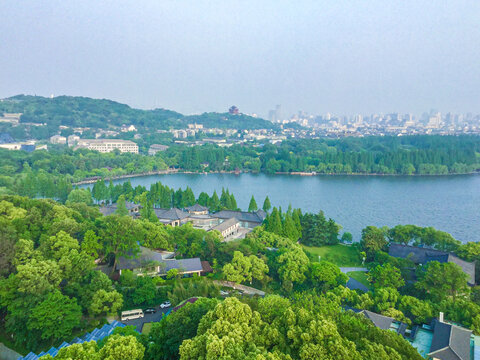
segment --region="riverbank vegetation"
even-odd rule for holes
[[[301,172],[306,173],[333,174],[440,175],[471,173],[480,171],[480,136],[430,136],[382,137],[304,140],[289,140],[277,145],[265,144],[237,145],[227,148],[210,145],[190,147],[183,145],[172,145],[169,149],[154,156],[114,152],[104,154],[84,149],[75,150],[71,148],[55,146],[49,151],[36,151],[32,153],[0,149],[0,191],[17,193],[30,196],[34,195],[66,199],[73,183],[92,177],[107,178],[130,174],[139,174],[166,170],[170,168],[182,171],[201,172],[237,171],[262,172],[267,174]]]

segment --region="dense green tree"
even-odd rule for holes
[[[384,288],[388,287],[397,289],[401,287],[405,284],[404,280],[399,269],[387,263],[383,265],[378,265],[369,271],[367,275],[370,282],[374,288]]]
[[[103,289],[99,289],[93,294],[90,305],[89,310],[91,314],[96,316],[101,315],[105,315],[103,316],[114,314],[119,310],[120,310],[123,304],[123,299],[122,295],[115,290],[108,291]]]
[[[268,196],[267,196],[264,201],[262,208],[265,212],[268,212],[271,208],[271,204]]]
[[[251,197],[248,209],[249,212],[253,212],[257,210],[258,208],[258,206],[253,195],[251,196],[253,197]]]
[[[104,248],[106,254],[111,254],[114,256],[113,271],[115,270],[116,264],[119,256],[129,257],[133,257],[139,250],[138,242],[140,239],[141,234],[138,230],[138,226],[131,217],[127,216],[112,215],[104,217],[102,226],[101,235],[102,239],[104,239]]]
[[[175,359],[179,357],[179,348],[183,340],[193,338],[197,332],[199,322],[206,313],[214,308],[220,302],[215,299],[199,298],[196,302],[187,304],[159,322],[153,324],[152,328],[149,334],[149,345],[147,349],[145,358],[150,360],[163,359]]]
[[[366,252],[368,257],[372,258],[375,252],[383,249],[387,244],[383,230],[378,228],[374,226],[368,226],[362,230],[362,237],[360,242],[362,249]]]
[[[416,288],[425,292],[429,298],[438,302],[448,298],[452,299],[454,301],[460,297],[464,297],[470,290],[467,284],[468,275],[464,273],[460,266],[454,263],[440,263],[436,261],[431,261],[418,270],[418,281],[415,285]]]
[[[121,216],[126,216],[128,215],[128,211],[126,207],[126,202],[125,197],[124,195],[120,195],[117,201],[117,206],[115,212],[116,215]]]
[[[345,285],[348,280],[348,276],[342,273],[339,267],[329,262],[325,261],[323,261],[316,263],[311,263],[309,270],[309,277],[312,282],[315,286],[319,286],[323,290],[327,290],[333,287],[340,285]]]
[[[65,338],[71,334],[73,329],[80,325],[81,313],[81,309],[75,300],[62,295],[60,291],[56,290],[47,295],[45,299],[32,309],[27,325],[29,330],[38,331],[41,333],[41,338],[49,341],[55,339]]]
[[[87,230],[84,235],[84,238],[81,244],[81,249],[86,253],[92,256],[92,257],[97,258],[98,256],[98,251],[102,249],[102,245],[100,241],[100,239],[95,233],[93,230]]]
[[[87,189],[73,189],[68,195],[67,200],[67,204],[70,203],[84,203],[88,205],[90,205],[93,203],[92,196],[89,190]]]
[[[113,335],[108,338],[108,339],[104,346],[100,350],[100,358],[107,360],[122,360],[126,359],[135,360],[143,360],[144,358],[145,347],[132,335],[127,336]]]

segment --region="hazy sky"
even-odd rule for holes
[[[420,113],[434,108],[443,111],[480,113],[480,1],[401,0],[304,1],[298,0],[211,1],[195,0],[169,1],[27,0],[0,0],[0,98],[20,93],[43,95],[77,95],[112,99],[142,108],[164,107],[186,113],[224,111],[234,103],[244,112],[255,112],[263,116],[278,103],[287,114],[302,110],[316,114],[329,112],[339,114],[383,112],[405,112]]]

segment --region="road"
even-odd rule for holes
[[[153,314],[145,314],[143,318],[135,319],[121,322],[126,325],[136,326],[137,331],[141,332],[144,324],[146,323],[153,322],[159,322],[162,318],[163,314],[169,310],[171,308],[162,309],[158,306],[154,308],[157,308],[157,312]]]
[[[341,272],[345,273],[346,275],[349,272],[355,271],[359,271],[366,272],[368,271],[368,269],[364,267],[340,267]]]

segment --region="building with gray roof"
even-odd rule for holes
[[[116,268],[121,275],[122,270],[130,270],[137,274],[146,275],[165,275],[170,269],[178,269],[180,274],[190,274],[197,273],[199,276],[203,270],[202,264],[200,258],[176,259],[166,259],[164,255],[160,253],[144,247],[140,246],[140,251],[137,255],[130,258],[128,257],[119,257]]]
[[[177,208],[173,208],[169,209],[154,209],[155,214],[161,223],[166,224],[173,226],[178,226],[183,224],[187,222],[190,215],[187,213]]]
[[[460,266],[464,273],[468,275],[468,284],[472,286],[475,285],[475,263],[468,262],[461,259],[451,253],[434,249],[418,247],[394,243],[391,243],[389,247],[389,255],[395,257],[409,259],[416,264],[425,264],[431,261],[437,261],[443,263],[449,262],[454,263]]]
[[[434,320],[433,326],[433,339],[431,344],[430,351],[428,354],[431,358],[441,360],[471,360],[471,341],[472,331],[462,328],[458,326],[443,322],[442,313],[439,320]]]
[[[211,232],[215,230],[220,232],[223,238],[226,239],[229,237],[235,236],[238,233],[240,225],[238,220],[234,217],[226,220],[211,229]]]
[[[261,225],[267,214],[262,210],[258,210],[255,212],[236,211],[230,210],[223,210],[216,213],[212,214],[213,217],[221,219],[227,219],[234,218],[238,219],[241,227],[253,229],[251,228]]]

